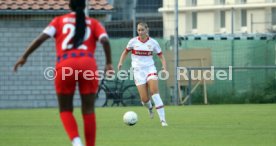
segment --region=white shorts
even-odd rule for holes
[[[156,67],[153,64],[152,66],[137,68],[133,68],[134,78],[134,79],[136,86],[140,85],[145,84],[148,82],[146,81],[152,80],[156,80],[158,79]]]

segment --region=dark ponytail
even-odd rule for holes
[[[76,48],[80,46],[83,43],[84,39],[85,32],[86,28],[85,15],[84,11],[85,7],[85,1],[87,0],[70,0],[70,4],[69,5],[72,10],[76,12],[76,25],[75,34],[73,38],[73,42],[74,46],[72,47]]]

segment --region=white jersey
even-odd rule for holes
[[[132,38],[128,43],[126,49],[127,51],[131,51],[132,55],[131,53],[132,64],[131,62],[133,68],[141,67],[145,67],[154,65],[153,54],[154,53],[158,54],[156,55],[161,55],[162,53],[161,49],[157,41],[149,37],[148,38],[146,41],[142,42],[139,37],[134,37],[136,38]]]

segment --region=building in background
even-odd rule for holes
[[[264,33],[276,31],[276,0],[179,0],[179,35],[198,34],[227,34],[236,33]],[[172,35],[174,35],[174,21],[175,23],[174,11],[175,5],[174,0],[163,0],[163,7],[159,9],[159,12],[163,14],[163,25],[164,37],[167,38]]]

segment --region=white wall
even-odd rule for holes
[[[210,5],[214,5],[215,4],[215,0],[197,0],[198,7],[199,6]]]
[[[209,34],[214,32],[214,17],[215,13],[211,11],[207,12],[209,11],[205,12],[202,12],[198,13],[198,16],[197,21],[198,19],[197,28],[198,32],[202,33],[203,34]]]
[[[248,10],[248,19],[249,17],[248,22],[248,28],[254,32],[251,33],[256,33],[265,32],[266,30],[266,24],[264,23],[258,23],[261,22],[266,22],[266,17],[263,16],[266,16],[265,9],[257,9],[255,10]],[[253,20],[251,20],[251,15],[253,16]]]

